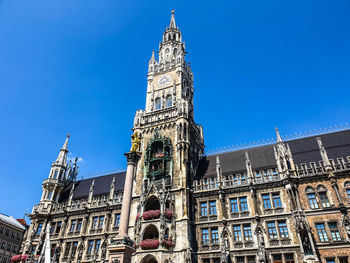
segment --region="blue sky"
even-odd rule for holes
[[[170,19],[171,9],[176,8],[176,21],[182,32],[194,74],[195,90],[195,120],[204,126],[206,148],[214,148],[274,137],[274,127],[278,126],[282,135],[349,122],[350,76],[350,2],[345,0],[289,0],[182,1],[52,0],[0,0],[0,114],[1,162],[0,212],[19,217],[40,200],[42,179],[47,178],[51,163],[55,159],[67,133],[72,133],[69,148],[74,155],[80,155],[80,176],[126,167],[123,153],[129,150],[131,130],[134,114],[137,109],[144,108],[145,100],[147,65],[153,49],[157,49],[163,32]]]

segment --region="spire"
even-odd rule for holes
[[[277,139],[278,144],[279,142],[283,142],[282,141],[279,131],[277,127],[275,127],[275,128]]]
[[[332,169],[332,167],[329,160],[325,147],[324,147],[320,137],[317,137],[316,139],[318,144],[321,156],[324,163],[324,165],[327,171]]]
[[[67,134],[67,136],[63,146],[60,150],[60,152],[57,158],[55,163],[66,164],[67,160],[68,146],[68,141],[70,137],[70,134]]]
[[[169,28],[176,28],[175,18],[174,15],[175,11],[173,8],[171,18],[169,26]]]

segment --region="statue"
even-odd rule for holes
[[[140,141],[140,137],[136,131],[131,137],[132,146],[130,152],[137,152],[138,149],[140,145],[141,139]]]
[[[302,242],[303,247],[304,251],[304,254],[307,255],[313,255],[312,247],[310,242],[308,238],[306,237],[308,236],[304,236],[304,238]]]

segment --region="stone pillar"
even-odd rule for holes
[[[133,247],[133,241],[131,241],[128,235],[128,231],[130,212],[132,197],[133,179],[138,161],[141,156],[136,152],[130,152],[125,154],[128,162],[124,187],[122,207],[120,224],[119,229],[119,233],[115,240],[111,239],[110,244],[108,247],[109,255],[109,263],[115,262],[126,263],[131,263],[132,254],[135,250]]]
[[[121,214],[121,219],[119,228],[119,232],[118,236],[121,237],[128,237],[128,230],[130,211],[132,195],[133,182],[133,178],[135,173],[137,163],[140,156],[135,152],[129,152],[131,153],[126,153],[125,155],[127,159],[127,168],[125,181],[123,193],[122,209]]]

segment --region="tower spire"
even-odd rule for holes
[[[64,164],[67,162],[68,144],[68,141],[70,137],[70,134],[67,134],[66,139],[64,143],[64,144],[60,150],[59,154],[55,162],[55,163],[59,163]]]
[[[275,128],[277,139],[278,144],[280,142],[282,142],[281,136],[280,135],[279,130],[276,126]]]
[[[169,26],[169,28],[176,28],[175,17],[174,18],[175,9],[173,9],[172,12],[171,18]]]

